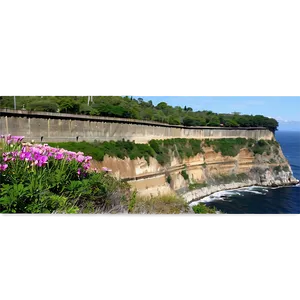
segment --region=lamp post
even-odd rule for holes
[[[14,96],[14,108],[16,111],[16,96]]]

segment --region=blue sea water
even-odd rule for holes
[[[204,198],[200,201],[203,202],[208,206],[213,206],[225,213],[236,214],[300,214],[300,185],[295,186],[278,188],[252,187],[239,189],[235,190],[219,192]],[[282,148],[284,155],[289,160],[295,178],[300,179],[300,132],[277,131],[276,134],[276,138]]]

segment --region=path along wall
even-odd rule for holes
[[[127,119],[78,115],[41,112],[32,112],[17,110],[0,109],[0,134],[8,134],[25,136],[25,141],[35,140],[35,142],[86,141],[99,141],[120,140],[124,139],[134,141],[138,143],[146,143],[152,139],[187,138],[204,139],[235,138],[240,137],[244,138],[263,139],[269,140],[275,137],[273,133],[267,129],[259,127],[253,128],[237,128],[215,127],[186,127],[179,125],[172,125],[155,122]]]

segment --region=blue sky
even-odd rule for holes
[[[242,96],[240,97],[223,97],[201,96],[134,96],[135,98],[140,97],[144,99],[145,101],[152,100],[154,105],[155,105],[162,101],[167,102],[170,106],[192,107],[194,111],[201,110],[210,110],[217,113],[224,113],[239,112],[243,114],[261,114],[266,116],[275,118],[279,121],[300,121],[300,97],[255,97],[251,96],[247,97]]]

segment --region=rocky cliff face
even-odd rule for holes
[[[242,148],[236,156],[224,156],[213,147],[204,147],[202,153],[190,158],[181,159],[174,153],[170,153],[171,159],[169,164],[164,166],[160,165],[155,158],[150,158],[148,163],[144,158],[132,160],[128,158],[122,160],[117,158],[105,157],[103,162],[93,162],[93,166],[97,168],[106,167],[112,169],[112,173],[117,177],[128,181],[132,187],[137,189],[139,194],[153,196],[170,193],[180,193],[189,202],[200,198],[221,190],[230,189],[254,185],[269,186],[279,186],[296,184],[299,182],[293,175],[288,162],[284,156],[278,143],[273,143],[262,154],[258,154],[250,148]]]

